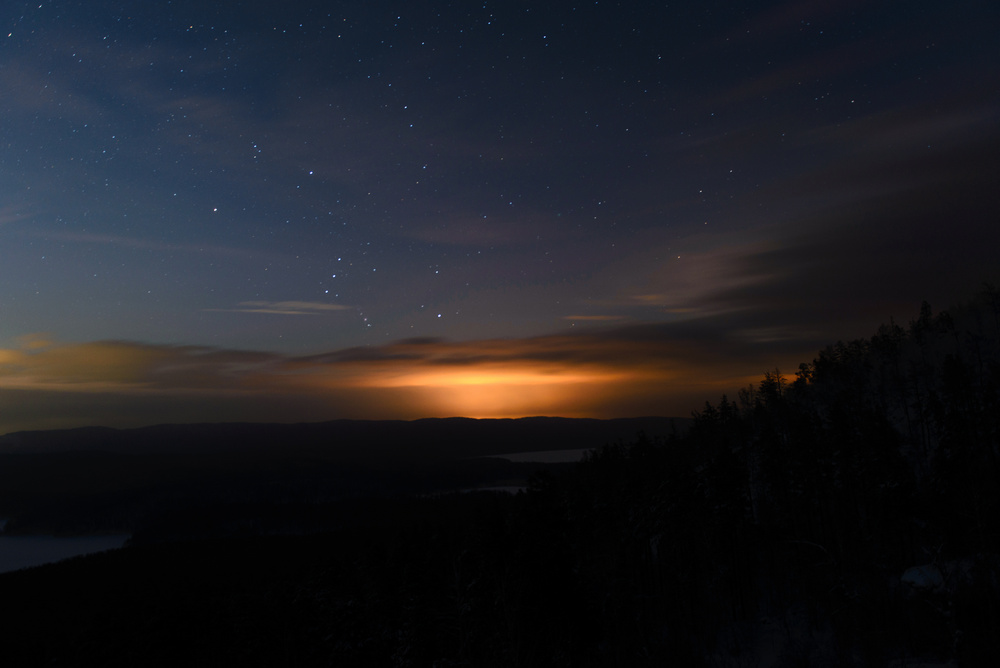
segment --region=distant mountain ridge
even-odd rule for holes
[[[91,451],[125,454],[303,454],[339,459],[453,457],[482,456],[530,451],[598,448],[609,443],[634,440],[640,432],[650,437],[665,437],[672,433],[686,431],[691,418],[638,417],[605,420],[583,418],[527,417],[513,419],[431,418],[409,421],[338,420],[318,423],[225,423],[167,424],[135,428],[84,427],[74,429],[16,432],[0,437],[0,454],[46,454]]]

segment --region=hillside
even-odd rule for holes
[[[690,424],[690,419],[647,418],[612,420],[529,418],[514,420],[475,420],[456,418],[412,421],[338,421],[314,424],[227,424],[165,425],[123,430],[101,428],[15,433],[0,438],[0,516],[8,519],[6,530],[12,533],[135,533],[137,538],[168,529],[170,537],[218,535],[235,526],[263,531],[302,532],[331,526],[318,509],[345,499],[404,496],[499,485],[524,486],[529,475],[543,465],[531,462],[514,463],[495,455],[519,452],[598,448],[609,443],[633,441],[639,433],[664,436]],[[559,464],[545,464],[547,470],[560,468]]]

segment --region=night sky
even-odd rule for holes
[[[0,47],[0,430],[203,421],[363,418],[686,415],[776,368],[791,373],[830,342],[872,335],[882,321],[909,322],[925,300],[942,310],[1000,277],[1000,4],[994,2],[523,2],[157,2],[38,0],[1,3]]]

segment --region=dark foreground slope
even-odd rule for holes
[[[344,499],[403,496],[496,485],[522,485],[539,464],[511,462],[491,455],[529,451],[597,448],[609,443],[632,440],[640,433],[665,435],[688,425],[689,419],[642,418],[615,420],[580,420],[556,418],[529,418],[514,420],[476,420],[456,418],[412,421],[338,421],[314,424],[224,424],[168,425],[122,430],[100,428],[18,433],[0,437],[0,516],[9,520],[6,530],[11,533],[133,533],[137,540],[147,540],[159,532],[170,538],[206,536],[237,532],[299,532],[331,527],[331,508]]]
[[[586,665],[595,645],[588,638],[592,625],[578,626],[583,598],[576,590],[562,530],[554,532],[548,518],[535,515],[535,500],[495,492],[378,503],[358,509],[365,522],[333,532],[303,536],[233,538],[141,546],[1,576],[5,606],[16,606],[17,616],[4,626],[7,665],[198,666],[238,665],[259,666],[519,665]]]
[[[783,509],[789,517],[754,520],[732,459],[720,453],[704,458],[693,442],[639,443],[606,449],[565,474],[537,476],[527,492],[516,495],[489,492],[344,503],[337,510],[353,519],[336,529],[311,535],[234,537],[149,544],[0,576],[6,610],[4,657],[9,665],[192,666],[898,666],[989,665],[997,650],[1000,561],[978,535],[955,535],[954,522],[967,523],[966,509],[938,501],[936,489],[875,492],[859,504],[853,492],[835,492],[829,502],[841,515],[806,529],[795,525],[816,512],[811,502]],[[898,528],[881,536],[870,534],[870,522],[892,521]]]

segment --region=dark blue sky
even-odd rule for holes
[[[58,398],[59,410],[31,409],[61,425],[100,420],[96,393],[123,406],[143,392],[181,404],[198,393],[233,394],[230,418],[242,416],[239,397],[277,396],[290,385],[316,409],[287,417],[418,417],[426,413],[681,414],[765,369],[808,361],[826,342],[871,334],[880,322],[913,318],[922,299],[943,308],[997,277],[1000,86],[999,11],[994,3],[869,2],[631,3],[599,2],[352,3],[282,2],[54,2],[4,3],[0,21],[0,393],[16,413]],[[525,398],[557,377],[596,398],[567,405],[538,394],[538,408],[464,405],[382,398],[329,396],[289,378],[323,378],[326,390],[392,377],[396,388],[502,387]],[[485,364],[486,376],[414,381],[415,369],[466,369]],[[182,409],[147,415],[138,410],[107,422],[175,421],[189,417]],[[596,363],[601,371],[588,381],[571,375]],[[174,371],[195,368],[182,383]]]

